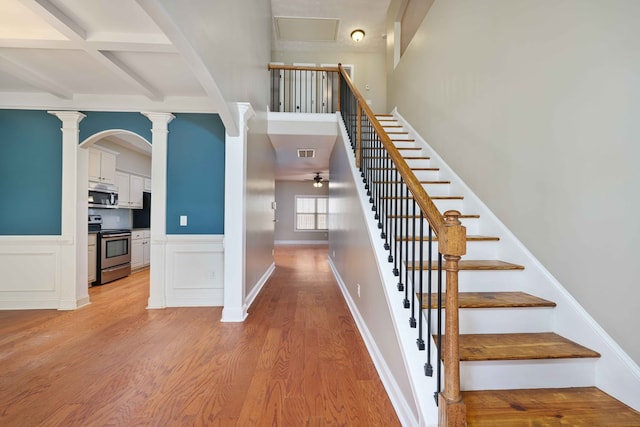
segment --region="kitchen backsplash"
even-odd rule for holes
[[[88,208],[88,214],[98,214],[102,216],[102,229],[132,229],[132,217],[130,209],[106,209]]]

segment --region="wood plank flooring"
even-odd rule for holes
[[[72,312],[48,310],[18,311],[0,311],[0,425],[5,426],[288,426],[398,426],[399,422],[326,261],[327,248],[289,247],[276,249],[276,270],[250,309],[250,315],[244,323],[220,323],[221,308],[170,308],[162,310],[146,310],[149,276],[148,269],[107,285],[90,289],[91,305]]]

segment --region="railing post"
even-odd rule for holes
[[[458,263],[462,255],[466,254],[466,230],[459,221],[460,211],[448,211],[444,213],[445,220],[439,236],[439,250],[443,255],[445,260],[446,280],[445,324],[444,355],[444,391],[440,393],[438,401],[439,411],[439,425],[448,427],[453,426],[466,426],[466,407],[461,397],[460,386],[459,329],[458,302]]]
[[[361,137],[362,121],[362,108],[358,102],[357,107],[357,113],[356,146],[356,154],[355,152],[356,160],[356,167],[360,170],[361,162],[361,143],[362,135]]]
[[[342,65],[340,62],[338,65],[338,77],[337,82],[338,86],[337,90],[338,96],[337,103],[337,107],[336,111],[341,111],[341,95],[340,97],[341,91],[342,70]]]

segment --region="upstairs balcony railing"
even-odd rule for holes
[[[444,426],[466,426],[466,410],[460,393],[458,291],[459,261],[466,251],[466,229],[461,224],[459,211],[440,212],[405,159],[400,153],[343,68],[320,68],[271,65],[272,87],[271,111],[321,113],[340,111],[369,200],[393,274],[398,278],[397,289],[403,296],[402,304],[408,311],[408,327],[416,329],[416,345],[420,351],[426,351],[424,375],[437,377],[434,394],[439,410],[439,425]],[[433,250],[437,242],[437,254]]]
[[[307,67],[270,64],[271,98],[269,107],[271,112],[318,113],[334,113],[339,110],[339,69],[335,67]]]

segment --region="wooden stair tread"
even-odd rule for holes
[[[579,426],[583,427],[602,426],[640,426],[640,413],[595,387],[575,387],[573,388],[560,388],[466,391],[462,391],[462,398],[466,406],[467,423],[468,427],[523,426]]]
[[[474,308],[510,308],[525,307],[529,308],[534,307],[555,307],[556,303],[522,292],[516,291],[514,292],[463,292],[459,293],[459,308],[471,309]],[[438,297],[436,293],[432,293],[431,298],[431,308],[436,308]],[[428,310],[428,294],[423,294],[423,308]],[[444,307],[447,295],[443,294],[442,297],[443,307]],[[417,297],[419,300],[419,293]]]
[[[494,236],[472,235],[466,235],[466,241],[500,241],[499,237]],[[415,241],[420,240],[413,236],[397,236],[395,240],[406,241]],[[429,239],[428,235],[424,235],[421,240],[428,243]],[[433,234],[432,238],[432,242],[437,242],[438,240],[437,236]]]
[[[459,270],[480,270],[478,271],[487,270],[524,270],[524,266],[498,260],[463,260],[458,263]],[[420,264],[416,262],[410,262],[407,267],[409,270],[413,270],[415,265]],[[422,270],[428,270],[428,262],[422,262]],[[432,264],[432,270],[437,270],[437,262],[433,261]]]
[[[543,333],[515,333],[493,334],[461,334],[459,337],[460,361],[486,361],[509,360],[532,360],[578,358],[599,358],[600,354],[594,351],[552,332]],[[443,335],[443,344],[447,336]]]

